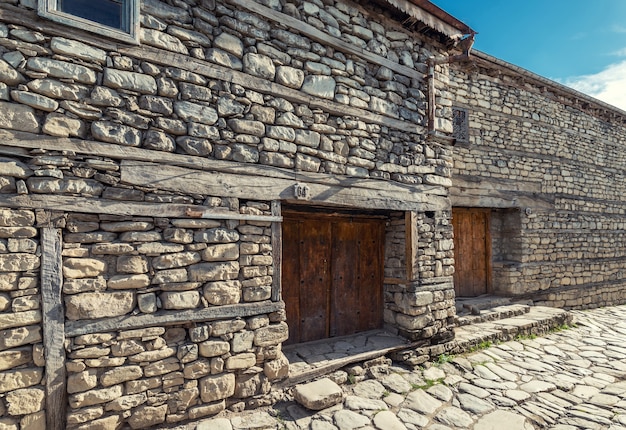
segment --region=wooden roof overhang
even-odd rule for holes
[[[467,25],[434,4],[428,0],[380,0],[378,4],[386,4],[391,6],[405,15],[404,24],[422,33],[429,34],[435,32],[443,36],[449,42],[455,43],[468,36],[472,36],[477,33]]]

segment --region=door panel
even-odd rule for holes
[[[491,240],[489,232],[489,225],[490,211],[486,209],[462,208],[453,208],[453,217],[452,221],[454,232],[455,271],[454,276],[455,292],[458,297],[474,297],[491,292]]]
[[[382,323],[382,296],[384,225],[382,220],[359,219],[346,216],[326,216],[286,212],[283,218],[283,240],[284,246],[282,282],[290,335],[289,344],[345,335],[380,327]]]

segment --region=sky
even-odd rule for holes
[[[430,0],[436,5],[477,31],[474,48],[493,56],[570,87],[620,108],[626,111],[626,0]]]

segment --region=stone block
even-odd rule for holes
[[[339,386],[327,378],[325,378],[306,384],[297,385],[293,392],[295,400],[303,406],[311,410],[321,410],[340,403],[343,399],[343,391]]]
[[[203,292],[204,298],[212,305],[223,305],[240,303],[241,297],[241,282],[237,280],[230,281],[225,281],[209,282],[205,284]]]
[[[128,420],[128,423],[132,429],[138,429],[149,428],[164,423],[167,411],[167,404],[155,407],[151,406],[143,406],[135,410]]]
[[[168,373],[177,371],[181,369],[181,365],[179,361],[176,357],[171,357],[158,361],[154,362],[148,365],[144,369],[144,373],[146,377],[158,376],[159,375],[164,375]]]
[[[176,348],[170,347],[165,347],[165,348],[149,351],[142,352],[129,357],[130,361],[135,363],[148,362],[153,362],[165,359],[174,356],[177,352]]]
[[[126,411],[146,403],[147,399],[146,393],[141,393],[137,394],[132,394],[123,396],[116,399],[106,404],[105,411]]]
[[[9,329],[0,331],[0,351],[21,346],[38,342],[42,340],[41,326],[37,325],[22,327]]]
[[[146,257],[134,255],[128,256],[121,256],[117,258],[117,262],[116,267],[117,271],[121,273],[140,274],[148,272],[148,261]]]
[[[106,270],[107,266],[105,262],[101,260],[90,258],[66,258],[63,264],[63,276],[67,278],[85,278],[96,277],[104,274]]]
[[[227,341],[209,340],[211,341],[206,341],[199,344],[199,355],[203,357],[212,357],[224,355],[230,351],[230,345]]]
[[[200,303],[200,293],[196,291],[184,291],[180,292],[173,291],[169,292],[162,292],[159,297],[160,297],[163,309],[172,309],[176,310],[189,309],[195,309]]]
[[[209,125],[214,125],[219,118],[216,110],[209,106],[186,101],[177,101],[174,105],[174,110],[178,117],[187,122],[194,122]]]
[[[140,289],[149,286],[151,281],[148,275],[144,274],[138,274],[134,275],[114,275],[107,281],[107,285],[109,289],[117,290],[128,289]]]
[[[189,419],[197,419],[203,417],[215,415],[225,410],[225,401],[221,400],[213,403],[199,406],[196,406],[189,409]],[[211,427],[211,423],[207,428],[207,423],[203,421],[198,424],[197,430],[203,429],[218,430],[224,430],[216,427]]]
[[[281,380],[287,377],[289,373],[289,361],[285,355],[281,352],[278,359],[265,362],[264,367],[264,373],[268,380],[272,381]]]
[[[107,371],[100,376],[100,381],[103,386],[106,387],[124,382],[138,379],[143,376],[143,372],[141,367],[137,365],[132,365],[130,366],[123,366]]]
[[[225,362],[225,369],[230,371],[234,370],[238,370],[250,368],[256,364],[256,355],[253,353],[242,353],[227,358]]]
[[[92,319],[125,315],[131,312],[135,308],[136,302],[135,295],[131,292],[121,291],[119,292],[102,292],[84,293],[71,296],[65,297],[66,312],[66,316],[69,320]]]
[[[14,253],[10,254],[6,254],[0,255],[0,272],[22,272],[39,268],[40,262],[39,258],[36,255],[24,253]]]
[[[214,281],[221,281],[237,279],[239,272],[239,263],[235,261],[231,262],[215,262],[199,263],[188,267],[188,276],[190,281],[197,281],[201,282]]]
[[[40,411],[35,413],[23,416],[20,421],[20,430],[46,430],[46,420],[45,411]]]
[[[103,85],[115,89],[124,89],[133,91],[137,91],[143,94],[156,94],[157,90],[156,80],[151,76],[144,74],[133,72],[107,68],[104,71]]]
[[[231,373],[226,374],[208,376],[200,380],[200,396],[203,402],[213,402],[231,397],[235,392],[235,375]]]
[[[40,57],[32,57],[27,62],[27,67],[32,70],[45,73],[50,76],[62,79],[68,79],[86,84],[92,84],[96,83],[96,73],[91,69],[81,65],[53,59]]]
[[[37,388],[24,388],[8,392],[5,397],[8,415],[24,415],[38,412],[43,410],[44,408],[45,393],[43,389]]]
[[[196,252],[182,252],[178,253],[163,255],[152,259],[152,266],[156,269],[169,269],[183,267],[191,265],[196,263],[201,260],[200,254]]]
[[[5,329],[23,326],[27,326],[35,324],[41,322],[42,318],[41,312],[38,310],[31,310],[29,311],[22,312],[6,313],[0,314],[0,329]]]
[[[239,257],[239,245],[236,243],[229,243],[225,244],[209,245],[202,253],[202,260],[211,262],[218,261],[236,261]]]
[[[201,359],[185,365],[183,369],[183,374],[185,378],[190,379],[199,379],[203,377],[211,374],[211,365],[209,360]]]
[[[276,345],[288,339],[288,327],[285,322],[281,322],[278,324],[273,324],[259,329],[255,331],[254,345],[262,347],[267,346],[271,346]]]
[[[123,388],[122,385],[119,385],[101,389],[96,389],[71,395],[69,399],[69,403],[71,407],[76,409],[79,408],[106,403],[122,396],[123,392]]]
[[[8,370],[16,367],[21,365],[29,363],[32,359],[32,351],[30,347],[25,347],[27,348],[23,348],[0,352],[0,371]]]

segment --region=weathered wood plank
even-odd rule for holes
[[[72,337],[85,334],[119,330],[131,329],[154,326],[163,326],[193,322],[203,322],[223,319],[254,316],[283,310],[285,306],[283,302],[262,301],[253,303],[244,303],[233,305],[218,306],[200,309],[176,311],[160,311],[156,313],[131,316],[122,316],[97,320],[69,321],[65,323],[65,332],[68,337]]]
[[[167,217],[186,218],[197,218],[200,213],[202,218],[249,221],[282,222],[281,217],[266,215],[255,215],[241,214],[237,212],[213,210],[204,206],[177,204],[138,202],[131,202],[74,196],[56,195],[20,195],[0,194],[0,207],[8,207],[52,210],[70,212],[115,214],[113,215]]]
[[[63,151],[71,151],[81,154],[87,154],[106,157],[121,160],[130,160],[152,162],[192,168],[198,170],[205,170],[243,175],[294,180],[295,177],[306,183],[316,183],[332,185],[340,185],[344,187],[356,187],[374,190],[392,190],[404,193],[422,193],[447,196],[447,191],[443,186],[421,185],[411,185],[377,179],[367,179],[308,172],[299,172],[295,173],[291,170],[270,166],[209,159],[200,157],[124,146],[100,142],[66,138],[59,138],[6,130],[0,130],[0,146]]]
[[[67,398],[66,389],[65,350],[64,345],[65,338],[64,321],[64,314],[62,298],[62,284],[61,229],[45,227],[40,230],[41,234],[41,287],[43,318],[43,332],[45,367],[46,412],[46,428],[50,430],[65,430],[65,423]]]
[[[122,182],[131,185],[146,186],[168,191],[262,200],[295,200],[294,184],[304,182],[300,180],[256,177],[214,172],[205,172],[189,169],[150,163],[122,161],[120,172]],[[338,185],[330,185],[315,183],[308,183],[310,190],[310,203],[326,204],[362,208],[396,210],[442,210],[450,207],[447,198],[419,192],[419,188],[413,189],[407,185],[407,189],[381,190],[362,188],[346,184]],[[369,184],[379,181],[360,179]]]
[[[271,242],[272,246],[273,266],[273,278],[271,300],[275,302],[281,300],[282,284],[281,273],[282,275],[282,227],[281,223],[273,222],[271,227],[272,231]],[[272,201],[271,206],[272,216],[282,218],[281,213],[281,201]]]
[[[263,17],[286,26],[309,38],[326,46],[330,46],[341,52],[351,54],[359,57],[369,62],[380,66],[384,66],[396,72],[413,79],[424,80],[424,74],[416,71],[416,70],[392,61],[386,58],[363,49],[355,45],[335,37],[318,29],[307,23],[280,12],[273,10],[253,1],[243,0],[228,0],[228,2],[238,7],[257,14]]]
[[[407,280],[416,280],[419,276],[419,260],[418,262],[419,254],[419,234],[417,226],[417,214],[413,211],[407,211],[405,214],[405,229],[406,271]]]

